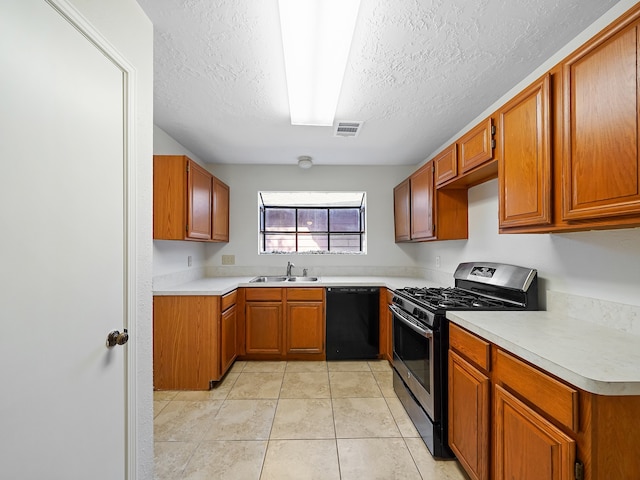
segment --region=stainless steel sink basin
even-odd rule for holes
[[[318,277],[308,276],[294,276],[290,277],[282,276],[258,276],[251,280],[250,279],[250,283],[271,283],[294,282],[316,282],[320,279]]]
[[[251,280],[250,279],[250,283],[270,283],[274,282],[274,283],[287,281],[287,277],[283,276],[258,276]]]

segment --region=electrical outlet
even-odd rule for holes
[[[188,267],[191,267],[193,262],[192,261],[192,257],[190,254],[187,258],[187,263]]]
[[[435,260],[436,266],[436,268],[440,268],[441,265],[441,261],[440,256],[436,256]]]
[[[222,265],[235,265],[235,255],[222,255]]]

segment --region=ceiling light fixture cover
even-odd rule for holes
[[[298,158],[298,165],[300,168],[307,169],[311,168],[312,164],[312,160],[310,156],[301,156],[299,157]]]
[[[332,126],[336,110],[361,0],[279,0],[279,7],[291,120],[292,125],[307,125]]]

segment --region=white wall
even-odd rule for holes
[[[205,244],[201,242],[181,241],[171,241],[153,240],[153,276],[155,277],[192,269],[195,276],[205,266]],[[208,168],[204,162],[185,147],[176,141],[160,128],[154,125],[153,134],[153,155],[186,155],[190,158],[206,168]],[[188,256],[192,256],[192,267],[188,266]]]
[[[219,178],[230,186],[230,244],[207,244],[208,259],[207,264],[213,267],[221,267],[221,255],[235,255],[236,267],[255,267],[255,274],[267,273],[266,267],[280,268],[284,272],[287,261],[291,260],[300,268],[310,268],[310,272],[326,274],[329,268],[332,272],[366,272],[369,267],[402,267],[415,265],[415,258],[394,243],[393,209],[393,187],[408,176],[411,169],[406,167],[314,166],[306,171],[295,165],[289,166],[225,165],[214,165],[209,169]],[[367,195],[367,233],[368,243],[366,255],[258,255],[258,191],[272,191],[365,191]]]

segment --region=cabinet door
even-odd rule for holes
[[[503,107],[499,113],[499,210],[500,228],[519,226],[546,225],[551,223],[551,187],[550,76],[546,75],[542,79],[526,89]]]
[[[212,178],[211,174],[194,162],[188,159],[187,188],[187,238],[205,240],[211,239],[212,192]]]
[[[449,444],[458,459],[473,480],[485,480],[489,478],[489,419],[490,405],[489,401],[490,383],[489,378],[453,351],[449,351],[449,409],[448,416],[449,420],[448,431]]]
[[[570,480],[574,478],[574,471],[576,446],[574,441],[543,417],[534,411],[499,385],[495,385],[494,394],[495,415],[494,462],[495,480],[509,479],[528,480]]]
[[[281,302],[247,302],[245,310],[245,329],[246,335],[245,348],[247,354],[267,354],[280,355],[283,353],[282,342],[282,329],[283,319]]]
[[[410,177],[411,211],[411,240],[417,240],[428,239],[434,237],[433,227],[434,223],[433,218],[434,205],[433,201],[434,187],[434,180],[433,163],[429,162]]]
[[[287,304],[286,339],[286,354],[292,354],[305,353],[322,354],[324,351],[324,340],[325,336],[324,325],[324,311],[322,302],[292,302]]]
[[[492,119],[490,118],[475,127],[458,140],[460,171],[461,174],[465,174],[474,168],[488,161],[493,159],[494,144],[493,139],[494,128]]]
[[[212,229],[212,234],[211,238],[213,241],[224,242],[229,242],[229,187],[224,183],[215,177],[213,177],[213,198]]]
[[[403,242],[411,240],[410,233],[410,181],[407,179],[394,188],[394,213],[395,235],[395,242]]]
[[[216,319],[219,312],[219,297],[213,296],[155,296],[153,303],[153,364],[154,388],[161,390],[208,390],[210,381],[218,379],[218,331],[216,327]]]
[[[618,32],[603,41],[589,43],[563,64],[564,87],[564,122],[563,215],[566,220],[579,220],[640,213],[640,168],[638,150],[639,111],[638,106],[638,30],[635,25]]]
[[[455,143],[440,153],[433,159],[435,170],[435,184],[438,186],[456,177],[458,172],[457,165],[458,161],[457,156],[457,149]]]
[[[220,378],[230,368],[237,356],[237,313],[236,306],[233,305],[222,313],[221,317],[220,352],[221,361],[220,362]]]

